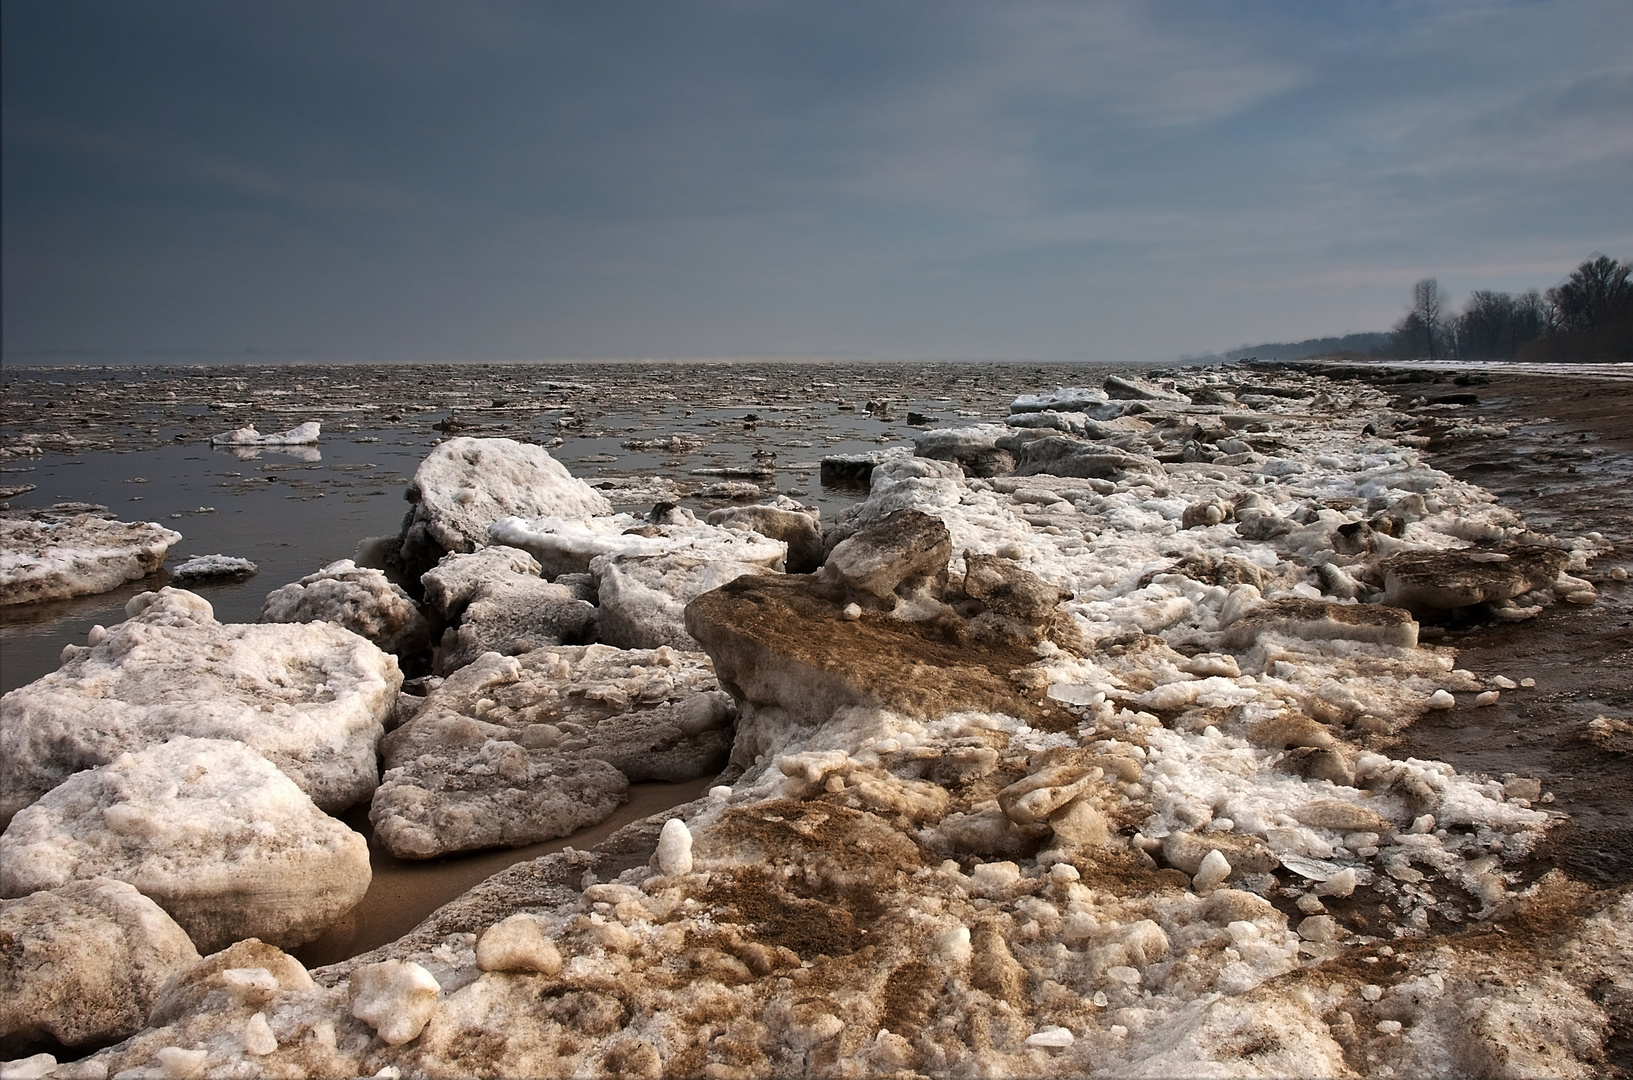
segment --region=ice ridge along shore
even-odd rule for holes
[[[1553,819],[1535,780],[1497,780],[1379,751],[1379,740],[1460,694],[1521,693],[1502,672],[1473,673],[1420,635],[1422,621],[1463,606],[1519,622],[1556,603],[1592,604],[1597,541],[1542,537],[1484,492],[1425,465],[1388,396],[1369,386],[1285,371],[1235,383],[1223,372],[1192,372],[1158,384],[1125,378],[1018,399],[1004,422],[937,430],[873,463],[868,497],[827,526],[813,573],[786,572],[795,523],[768,513],[702,522],[680,507],[620,516],[539,449],[503,440],[450,439],[415,477],[415,507],[385,561],[404,569],[430,627],[432,675],[385,709],[387,779],[373,794],[377,828],[396,820],[412,844],[505,844],[504,825],[572,817],[642,769],[725,770],[711,796],[624,830],[596,852],[565,852],[511,868],[375,953],[309,972],[265,941],[240,941],[169,978],[140,1031],[55,1075],[709,1075],[1255,1076],[1596,1075],[1633,976],[1633,901],[1520,870]],[[85,783],[43,743],[33,788]],[[196,624],[203,616],[175,591],[148,602]],[[383,607],[397,603],[383,580],[365,586]],[[138,817],[109,803],[103,828]]]

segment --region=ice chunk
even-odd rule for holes
[[[1193,885],[1197,892],[1205,892],[1223,883],[1229,876],[1232,869],[1225,857],[1218,849],[1212,849],[1202,860],[1197,872],[1193,878]]]
[[[193,594],[170,588],[134,598],[127,607],[134,617],[110,629],[98,645],[76,651],[59,670],[3,696],[0,707],[0,822],[77,771],[109,762],[120,753],[179,736],[238,739],[255,748],[286,773],[323,809],[339,811],[369,796],[377,781],[375,749],[403,678],[394,658],[364,639],[335,625],[224,625],[214,621],[208,604]]]
[[[659,868],[664,874],[673,876],[690,873],[693,865],[691,833],[682,819],[673,817],[663,826],[656,853]]]
[[[154,523],[127,523],[89,512],[57,516],[41,515],[41,519],[0,517],[0,606],[103,593],[159,570],[171,546],[182,539],[181,534]]]
[[[231,446],[295,446],[317,444],[321,429],[320,423],[308,421],[286,431],[262,435],[253,425],[210,436],[210,445]]]
[[[429,626],[407,593],[377,569],[359,567],[349,559],[332,562],[317,572],[269,593],[263,603],[259,619],[263,623],[306,623],[324,620],[346,628],[398,656],[408,656],[429,646]]]
[[[371,877],[366,840],[318,810],[304,793],[257,752],[236,741],[179,738],[120,756],[110,764],[75,775],[16,816],[0,840],[0,892],[10,897],[102,875],[130,882],[156,902],[207,952],[248,936],[291,947],[313,939],[362,899]]]
[[[544,931],[537,918],[524,914],[516,914],[501,921],[486,929],[476,944],[476,963],[481,970],[555,975],[561,970],[563,961],[559,951]]]
[[[506,517],[530,519],[548,517],[576,520],[612,514],[611,503],[587,484],[575,478],[542,447],[500,438],[456,437],[436,447],[419,466],[405,494],[414,505],[400,537],[396,559],[405,576],[416,579],[449,552],[469,552],[488,543],[488,527]]]
[[[350,982],[351,1014],[375,1029],[381,1040],[390,1045],[400,1045],[416,1039],[435,1012],[440,985],[427,969],[416,963],[399,960],[389,960],[365,966],[354,973]]]
[[[186,934],[165,911],[127,882],[98,877],[0,902],[0,938],[8,943],[8,958],[0,974],[0,1040],[23,1043],[44,1035],[69,1047],[118,1041],[140,1030],[167,977],[194,965],[200,956]]]

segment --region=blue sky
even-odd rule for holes
[[[1386,328],[1402,314],[1413,280],[1435,275],[1455,307],[1471,289],[1551,286],[1592,251],[1633,258],[1633,2],[1314,3],[756,2],[106,2],[5,0],[0,48],[5,356],[18,363],[37,351],[300,350],[335,359],[790,356],[1162,360],[1250,343]]]

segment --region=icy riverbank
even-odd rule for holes
[[[1537,535],[1483,492],[1424,465],[1407,419],[1375,388],[1304,376],[1189,373],[1164,386],[1116,385],[1019,404],[1014,423],[927,432],[915,455],[885,455],[864,502],[829,525],[825,562],[813,575],[781,574],[773,558],[705,592],[676,560],[689,551],[785,542],[683,518],[622,521],[587,498],[566,515],[505,506],[534,553],[591,551],[547,585],[596,608],[628,578],[655,594],[646,611],[685,604],[681,639],[590,679],[577,667],[617,650],[561,641],[562,618],[529,627],[477,611],[476,588],[425,594],[451,655],[471,619],[518,651],[456,667],[428,698],[400,700],[389,721],[444,778],[427,791],[554,790],[521,782],[569,761],[607,763],[608,738],[672,726],[661,753],[729,731],[731,767],[711,797],[678,809],[661,846],[657,821],[627,830],[599,854],[558,854],[500,875],[392,947],[304,976],[270,950],[240,945],[176,980],[146,1031],[65,1071],[70,1076],[140,1069],[339,1075],[379,1071],[718,1076],[915,1070],[993,1075],[1356,1075],[1382,1072],[1592,1075],[1612,1023],[1595,987],[1627,984],[1627,900],[1603,895],[1592,918],[1584,890],[1560,879],[1524,880],[1520,861],[1551,823],[1544,794],[1520,777],[1505,783],[1379,752],[1381,741],[1458,693],[1522,693],[1504,673],[1460,670],[1449,650],[1419,642],[1420,620],[1458,604],[1521,620],[1555,604],[1591,604],[1590,567],[1604,546]],[[461,555],[428,525],[434,564],[502,555],[506,574],[530,578],[536,553]],[[447,512],[479,504],[480,470],[450,486]],[[1517,922],[1528,934],[1446,933],[1449,927]],[[451,835],[492,811],[446,817]]]

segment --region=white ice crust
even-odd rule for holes
[[[172,545],[183,539],[181,534],[154,523],[127,523],[88,513],[57,519],[0,518],[0,605],[82,596],[106,592],[157,571]]]
[[[262,434],[252,425],[211,436],[209,441],[212,445],[235,446],[299,446],[316,444],[319,440],[321,426],[319,422],[309,421],[282,432]]]
[[[0,840],[0,895],[16,897],[100,875],[128,882],[165,909],[207,953],[249,936],[287,948],[311,940],[354,906],[366,892],[371,875],[365,838],[318,810],[309,797],[257,752],[237,741],[180,737],[120,756],[105,766],[78,773],[17,814]]]
[[[403,678],[394,658],[355,634],[331,624],[287,625],[220,624],[206,600],[183,590],[168,588],[136,597],[126,605],[130,619],[94,636],[97,645],[70,647],[60,670],[0,697],[0,817],[5,819],[75,772],[109,762],[122,753],[178,735],[237,739],[255,748],[286,773],[324,809],[337,811],[368,797],[377,782],[375,748]]]

